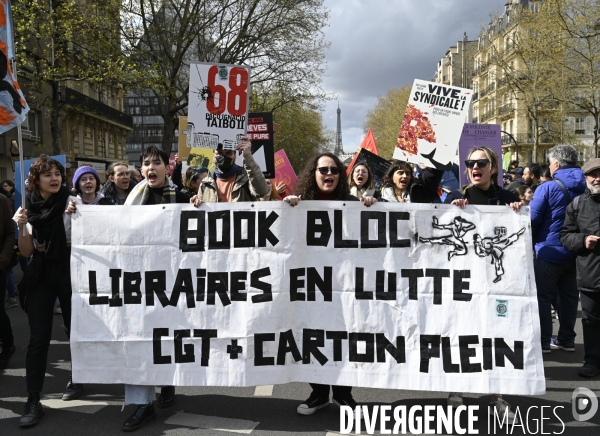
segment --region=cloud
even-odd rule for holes
[[[359,146],[363,137],[362,128],[368,110],[374,106],[378,95],[383,95],[390,89],[412,84],[415,78],[432,80],[437,64],[449,47],[456,44],[466,31],[470,40],[476,39],[481,24],[488,21],[491,13],[503,5],[506,1],[490,0],[325,0],[325,5],[330,11],[329,26],[326,30],[326,37],[332,44],[326,55],[328,68],[324,83],[325,91],[337,94],[341,110],[343,143],[345,152],[352,152]],[[326,105],[323,115],[324,124],[335,131],[337,120],[337,101],[330,101]]]

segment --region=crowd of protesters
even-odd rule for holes
[[[54,300],[59,300],[66,334],[70,333],[71,308],[70,251],[71,216],[79,205],[142,205],[190,203],[197,207],[204,203],[224,202],[283,201],[294,207],[302,200],[357,201],[369,208],[379,201],[395,203],[447,203],[462,209],[468,205],[489,205],[509,207],[516,211],[525,206],[529,208],[535,253],[534,266],[538,299],[542,352],[575,351],[575,328],[578,302],[581,297],[585,362],[578,372],[583,377],[594,377],[600,369],[600,243],[600,158],[590,159],[581,169],[577,164],[577,152],[571,145],[558,145],[548,150],[548,165],[531,164],[523,168],[514,164],[508,172],[510,178],[503,187],[498,184],[499,160],[495,152],[488,147],[474,147],[469,153],[465,163],[469,184],[460,188],[457,165],[450,169],[415,168],[407,162],[393,161],[377,187],[371,167],[359,161],[348,172],[338,157],[330,153],[321,153],[310,159],[300,173],[294,194],[285,196],[288,186],[265,178],[250,152],[250,141],[242,140],[235,151],[218,147],[214,153],[214,172],[205,167],[189,167],[184,173],[178,156],[172,177],[168,175],[169,157],[160,147],[149,147],[140,155],[141,173],[121,161],[107,167],[105,185],[92,167],[79,167],[73,177],[73,190],[67,189],[65,170],[59,162],[46,156],[36,159],[29,172],[25,205],[13,214],[15,185],[12,181],[3,180],[0,201],[0,282],[6,288],[6,301],[0,309],[0,369],[6,367],[16,348],[6,310],[17,306],[12,268],[16,265],[14,221],[18,228],[17,251],[26,263],[19,298],[28,316],[30,335],[26,358],[26,385],[28,397],[20,424],[24,428],[37,424],[43,414],[40,396],[43,388],[52,329]],[[134,431],[156,417],[155,404],[160,408],[172,406],[175,398],[174,386],[162,386],[157,402],[154,386],[125,385],[125,405],[134,405],[135,409],[122,426],[123,431]],[[310,415],[330,404],[330,391],[335,405],[355,407],[351,386],[333,386],[311,383],[312,393],[296,410],[300,415]],[[514,420],[510,406],[499,393],[491,396],[492,408]],[[66,402],[79,397],[84,389],[69,378],[63,397]],[[463,404],[462,393],[453,392],[448,395],[448,404],[456,407]],[[552,307],[556,309],[560,327],[554,339]],[[235,165],[236,152],[243,156],[243,166]]]

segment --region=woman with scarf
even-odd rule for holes
[[[364,162],[358,162],[353,167],[348,177],[348,183],[350,190],[350,194],[358,198],[362,196],[368,196],[380,199],[381,195],[380,191],[375,188],[374,178],[370,167]]]
[[[30,338],[26,358],[26,379],[28,395],[24,413],[20,420],[20,427],[29,427],[37,424],[43,413],[40,398],[46,372],[47,360],[52,330],[54,303],[57,297],[60,301],[65,328],[68,335],[70,330],[71,310],[71,288],[70,265],[71,217],[65,213],[68,206],[75,203],[77,199],[69,195],[69,190],[64,184],[66,178],[64,167],[57,161],[43,154],[32,165],[29,173],[25,209],[19,208],[14,217],[19,232],[18,241],[19,250],[23,256],[32,258],[24,277],[27,292],[25,304],[29,322]],[[70,378],[66,390],[77,391]]]

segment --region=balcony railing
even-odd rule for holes
[[[496,113],[495,109],[491,109],[486,111],[482,114],[481,115],[481,120],[483,121],[493,117],[495,117]]]
[[[514,110],[515,109],[513,104],[511,103],[507,104],[506,104],[498,108],[498,115],[500,116],[508,114],[513,112]]]
[[[130,134],[127,139],[125,143],[162,143],[163,139],[163,135],[150,135],[134,134]]]
[[[531,133],[520,133],[516,134],[513,134],[513,136],[519,144],[531,144],[535,143],[535,136]],[[554,143],[558,140],[557,136],[551,132],[546,132],[539,135],[539,143],[542,144]],[[509,145],[514,144],[509,135],[503,135],[501,139],[503,145]]]
[[[112,121],[126,126],[132,128],[133,126],[133,121],[131,116],[120,111],[86,95],[67,87],[68,88],[62,88],[59,93],[62,101],[72,106],[81,108],[87,111],[95,113]]]
[[[496,85],[495,82],[492,82],[488,85],[489,86],[482,91],[481,90],[481,95],[483,96],[495,91],[496,87],[494,86]]]
[[[474,124],[477,124],[478,122],[478,117],[474,117],[472,120],[473,125]]]
[[[508,84],[509,82],[508,78],[504,77],[504,78],[498,80],[497,83],[497,88],[499,89],[504,86]]]

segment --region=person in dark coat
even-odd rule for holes
[[[14,225],[12,221],[12,207],[8,198],[4,196],[0,195],[0,295],[2,295],[2,303],[4,299],[6,283],[6,275],[5,268],[10,262],[14,247],[15,239]],[[0,370],[4,369],[8,364],[11,357],[15,353],[14,339],[10,319],[6,313],[4,303],[0,305],[0,339],[2,342],[2,350],[0,353]]]
[[[136,183],[130,176],[130,171],[127,165],[122,162],[111,163],[106,172],[107,180],[100,192],[105,197],[100,200],[100,205],[123,205]]]
[[[578,374],[583,377],[592,377],[600,372],[600,245],[598,241],[600,237],[600,158],[594,158],[585,163],[583,167],[587,188],[584,194],[574,200],[567,208],[564,223],[560,233],[560,241],[565,248],[577,253],[576,263],[577,277],[577,285],[581,299],[582,315],[583,338],[585,355],[583,366],[579,369]]]
[[[18,224],[18,247],[24,257],[33,257],[25,272],[23,280],[27,291],[25,306],[28,318],[30,337],[26,358],[26,381],[28,396],[24,412],[18,424],[22,427],[35,426],[44,414],[40,398],[45,378],[53,321],[53,309],[56,298],[60,300],[65,330],[69,337],[71,322],[71,298],[72,294],[70,269],[71,239],[71,218],[65,210],[76,202],[77,198],[70,196],[69,190],[64,184],[66,179],[65,170],[61,163],[43,154],[31,166],[28,177],[27,194],[24,207],[19,208],[12,219]],[[81,389],[69,379],[65,392],[71,400],[81,394]]]

